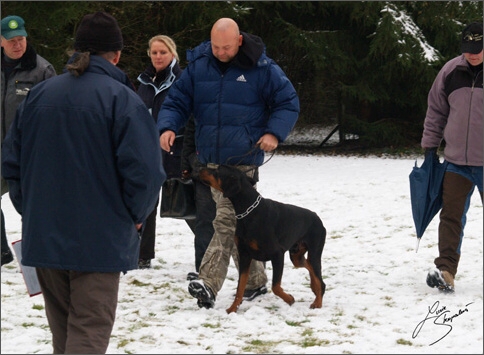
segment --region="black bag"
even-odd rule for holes
[[[193,181],[190,179],[186,180],[179,178],[172,178],[166,180],[162,186],[161,196],[160,215],[161,218],[192,219],[196,218],[195,194]]]

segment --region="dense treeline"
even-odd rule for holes
[[[301,101],[301,115],[297,125],[320,123],[331,125],[341,122],[340,132],[356,133],[367,146],[399,146],[413,144],[419,141],[426,107],[427,94],[435,76],[444,62],[460,53],[460,34],[464,25],[472,21],[483,21],[483,2],[431,1],[397,2],[309,1],[242,1],[238,2],[212,1],[64,1],[1,1],[2,17],[13,14],[25,18],[30,42],[40,54],[53,63],[58,73],[62,71],[72,46],[76,27],[84,14],[100,10],[109,12],[117,18],[123,31],[125,46],[119,66],[126,71],[135,85],[137,76],[149,62],[146,52],[148,39],[157,34],[167,34],[176,41],[182,66],[186,66],[185,51],[209,38],[210,29],[215,20],[221,17],[232,17],[239,23],[241,30],[261,36],[266,45],[268,55],[278,62],[296,87]]]

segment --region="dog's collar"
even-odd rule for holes
[[[256,200],[252,205],[248,207],[246,211],[242,213],[235,216],[237,220],[238,219],[241,219],[245,217],[253,210],[258,206],[261,200],[261,195],[259,194]]]

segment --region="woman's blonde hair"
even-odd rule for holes
[[[149,47],[147,51],[148,56],[150,56],[150,49],[153,42],[158,41],[162,42],[167,46],[169,50],[175,57],[177,61],[179,61],[179,57],[176,49],[176,45],[174,41],[169,37],[165,35],[156,35],[149,40]]]

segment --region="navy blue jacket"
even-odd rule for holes
[[[125,73],[103,58],[91,55],[89,68],[79,77],[66,73],[39,83],[33,88],[19,107],[16,117],[4,142],[2,154],[2,174],[9,184],[10,196],[15,207],[22,216],[22,264],[30,266],[80,271],[105,272],[127,271],[138,268],[139,236],[134,224],[143,223],[155,205],[160,188],[166,177],[162,166],[158,132],[149,111],[133,89]]]
[[[168,129],[176,133],[185,126],[192,111],[195,119],[195,138],[198,160],[204,164],[209,163],[239,165],[262,165],[265,153],[259,149],[253,149],[258,140],[266,133],[274,134],[280,142],[284,141],[296,123],[299,112],[299,101],[295,89],[283,71],[273,60],[266,56],[263,44],[259,37],[243,33],[243,43],[236,58],[231,63],[225,72],[221,71],[217,60],[212,54],[210,41],[204,42],[194,49],[187,51],[188,66],[183,72],[180,78],[171,88],[158,116],[157,125],[161,134]]]

